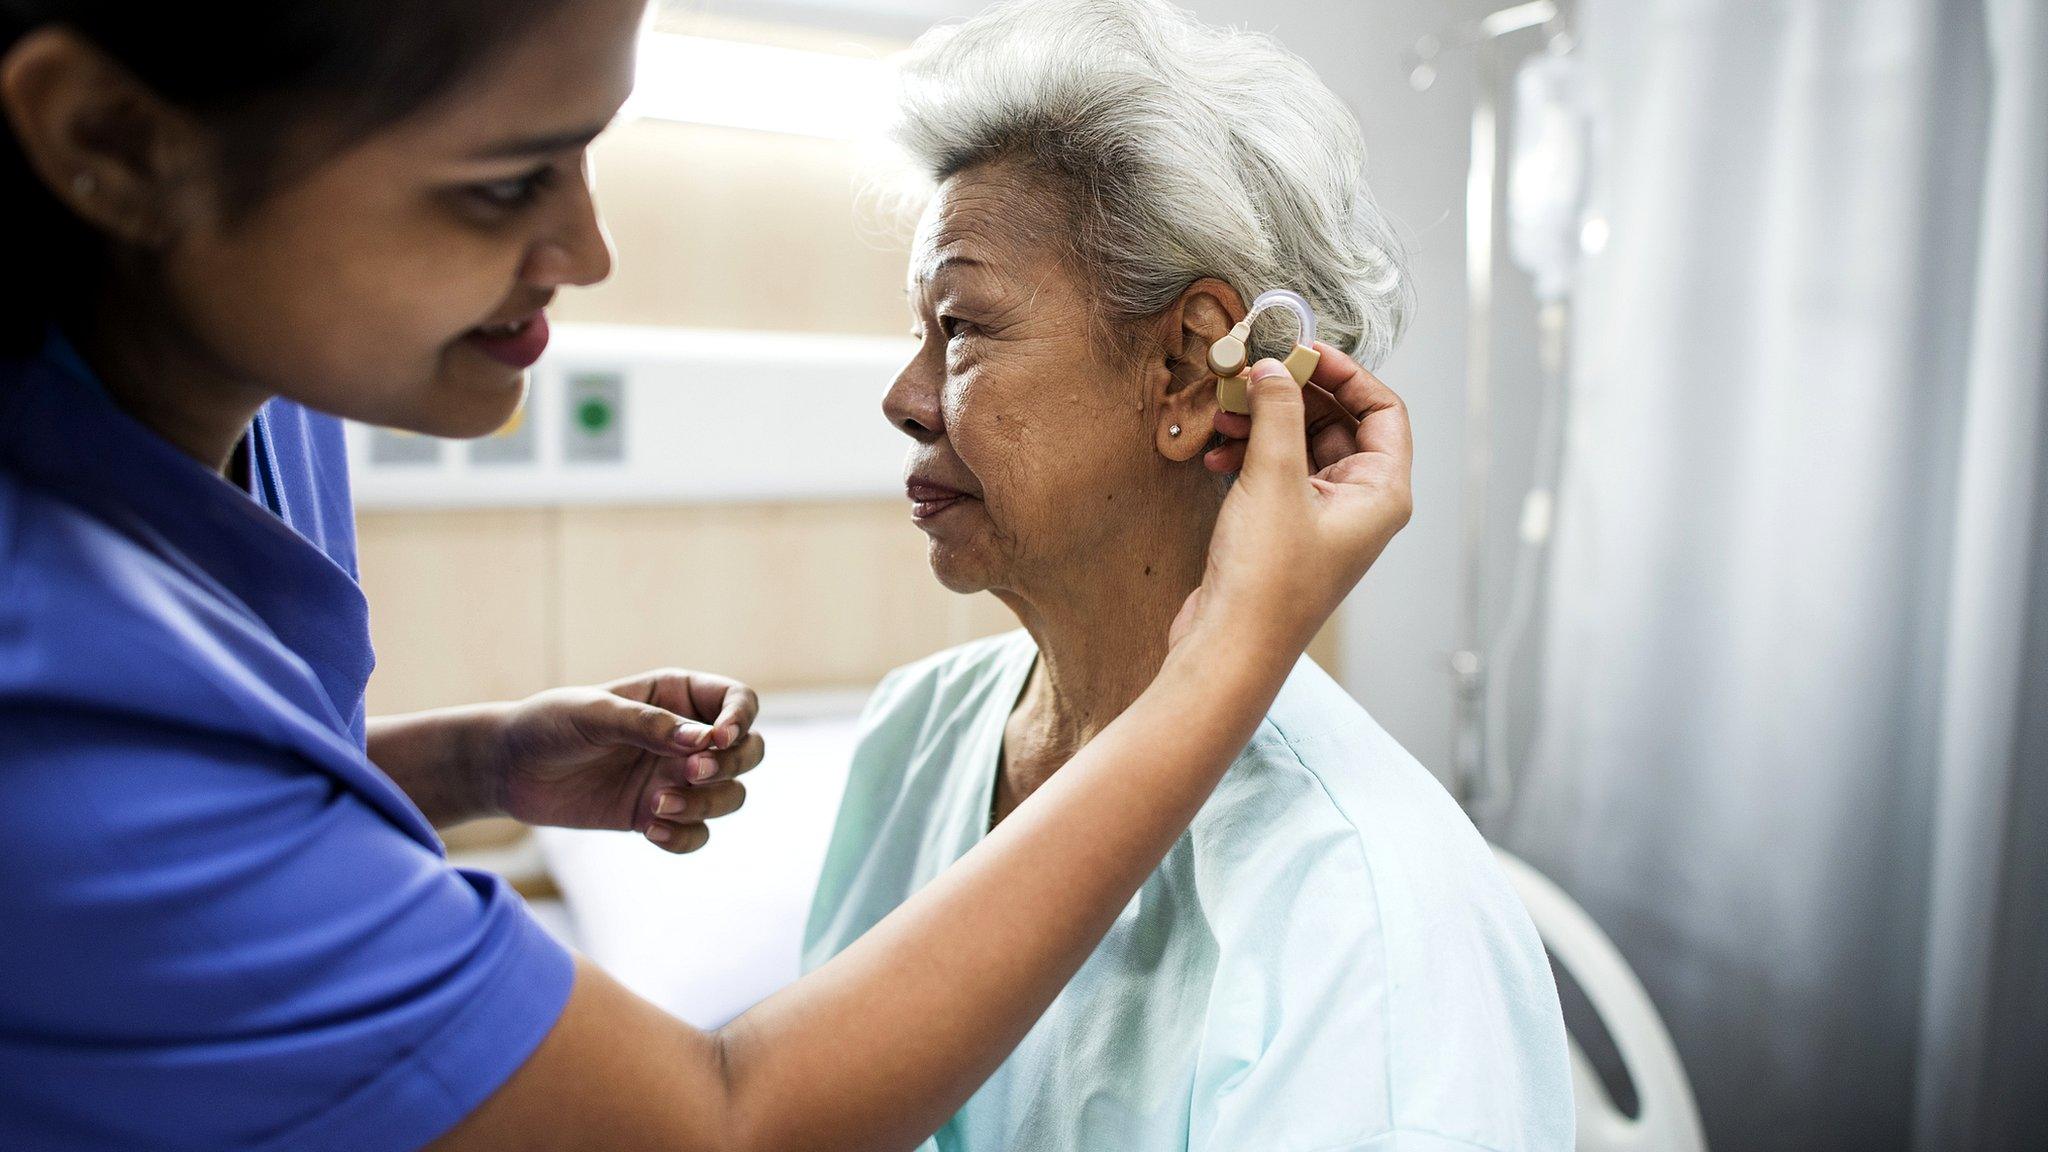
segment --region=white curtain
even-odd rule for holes
[[[1720,1150],[2048,1148],[2048,421],[2048,0],[1586,0],[1579,27],[1604,124],[1596,205],[1611,238],[1581,275],[1558,532],[1548,579],[1537,747],[1499,836],[1565,885],[1616,938],[1668,1018]]]

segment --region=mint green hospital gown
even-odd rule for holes
[[[1195,821],[1016,1052],[925,1147],[926,1152],[1214,1150],[1218,1152],[1454,1152],[1570,1149],[1574,1122],[1565,1034],[1552,976],[1533,925],[1476,831],[1442,787],[1317,666],[1303,658],[1254,737]],[[1020,631],[950,650],[890,674],[867,703],[847,789],[805,935],[804,968],[816,969],[967,851],[984,835],[1006,720],[1037,657],[1030,636]]]

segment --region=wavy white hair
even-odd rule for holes
[[[1290,287],[1305,296],[1317,312],[1320,338],[1374,367],[1393,348],[1413,299],[1396,240],[1367,187],[1358,120],[1303,62],[1266,35],[1205,25],[1163,0],[1006,0],[963,24],[939,26],[921,37],[903,59],[897,139],[936,181],[991,160],[1015,163],[1050,182],[1071,219],[1074,255],[1112,320],[1135,321],[1159,314],[1199,277],[1219,277],[1249,300],[1267,288]],[[1252,342],[1258,355],[1280,355],[1291,336],[1291,319],[1262,317]]]

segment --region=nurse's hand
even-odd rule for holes
[[[752,728],[759,703],[753,690],[734,680],[695,672],[665,668],[600,686],[555,689],[494,709],[496,723],[485,727],[474,764],[494,808],[527,824],[637,831],[668,852],[687,853],[703,846],[710,836],[705,822],[738,810],[745,800],[745,786],[734,778],[760,763],[765,746]]]
[[[1307,385],[1297,388],[1278,361],[1262,360],[1251,369],[1251,416],[1218,413],[1214,428],[1225,440],[1204,457],[1209,470],[1237,474],[1214,528],[1205,576],[1173,623],[1168,642],[1175,644],[1198,629],[1214,628],[1228,650],[1283,655],[1289,666],[1412,514],[1411,430],[1405,405],[1393,391],[1341,351],[1318,341],[1321,358]]]

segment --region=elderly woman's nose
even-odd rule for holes
[[[913,364],[898,375],[883,398],[883,408],[886,416],[894,426],[923,443],[935,438],[945,430],[939,382]]]

